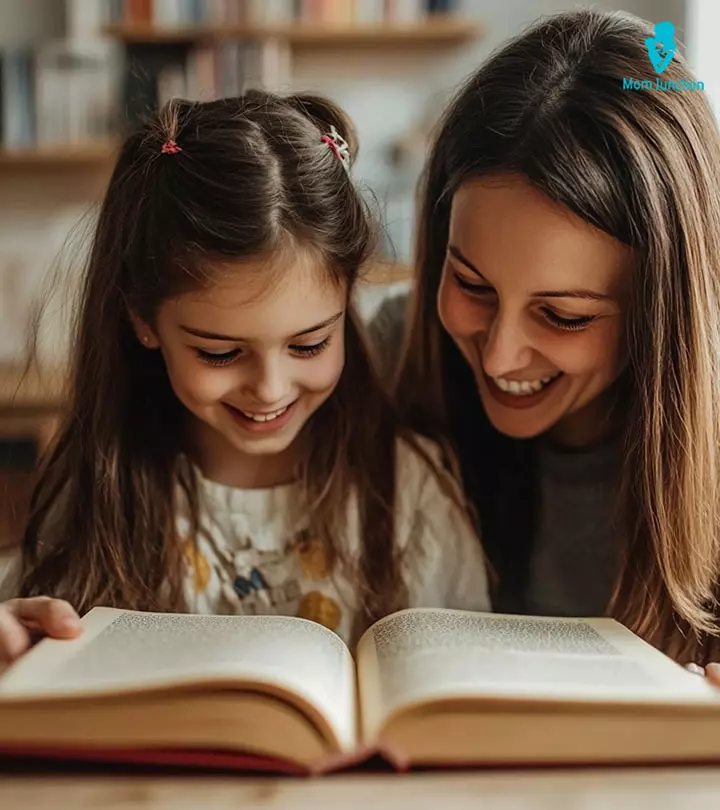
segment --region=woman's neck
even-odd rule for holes
[[[240,450],[228,442],[223,436],[208,425],[194,419],[190,429],[190,453],[193,461],[199,468],[206,479],[225,486],[241,489],[254,489],[269,488],[294,482],[297,478],[297,470],[304,453],[305,440],[303,432],[285,451],[272,455],[247,453]]]

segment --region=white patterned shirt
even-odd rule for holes
[[[276,614],[301,617],[317,621],[349,639],[356,607],[356,594],[352,582],[341,570],[330,570],[321,545],[308,530],[308,512],[302,508],[296,483],[264,489],[234,489],[202,478],[199,483],[200,531],[195,544],[189,535],[190,527],[187,510],[181,507],[176,523],[189,568],[184,587],[189,612],[204,614]],[[401,551],[401,572],[408,591],[408,607],[447,607],[471,610],[490,610],[486,570],[480,542],[456,502],[446,493],[428,463],[406,443],[399,440],[396,467],[395,540]],[[347,558],[354,559],[360,548],[359,515],[354,498],[348,507],[344,546]],[[11,597],[17,587],[18,558],[11,559],[8,572],[0,581],[0,602]],[[433,446],[423,440],[423,446],[430,451]]]

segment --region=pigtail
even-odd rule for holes
[[[323,135],[327,134],[334,128],[340,136],[347,144],[351,161],[355,161],[358,153],[359,145],[356,131],[349,118],[338,106],[328,99],[309,94],[290,95],[285,99],[288,104],[308,118],[314,123]]]

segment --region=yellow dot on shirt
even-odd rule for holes
[[[304,540],[299,543],[297,549],[302,571],[304,577],[314,580],[319,580],[327,578],[330,574],[330,567],[328,561],[326,552],[321,542],[317,540],[306,541]]]
[[[341,610],[337,603],[329,597],[317,591],[313,591],[305,595],[301,601],[298,610],[298,617],[314,621],[334,631],[339,627],[341,619]]]
[[[210,581],[210,565],[207,559],[191,540],[187,540],[183,546],[183,552],[189,566],[193,572],[195,593],[199,594],[205,591]]]

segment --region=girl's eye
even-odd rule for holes
[[[236,349],[221,353],[214,353],[205,351],[201,349],[197,348],[196,351],[200,360],[205,363],[212,366],[224,366],[234,361],[240,355],[240,350]]]
[[[576,318],[565,318],[560,316],[556,313],[549,309],[545,308],[542,311],[547,320],[555,327],[567,331],[578,331],[583,329],[595,320],[596,316],[584,316]]]
[[[486,284],[474,283],[468,280],[463,276],[455,272],[453,275],[455,281],[461,289],[477,294],[494,294],[494,289]]]
[[[293,345],[289,346],[290,350],[297,355],[301,357],[311,357],[316,356],[323,352],[330,344],[331,336],[328,336],[319,343],[310,345]]]

